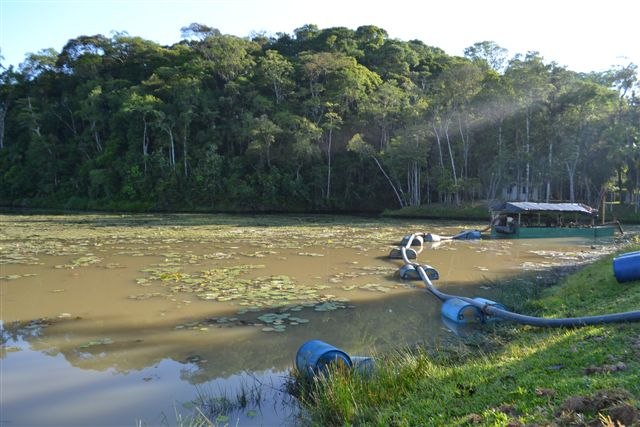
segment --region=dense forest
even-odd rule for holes
[[[627,203],[637,203],[640,182],[640,102],[636,64],[615,67],[606,72],[576,73],[555,63],[546,63],[537,51],[508,57],[508,52],[493,42],[479,42],[466,49],[464,57],[452,56],[419,40],[403,41],[390,38],[385,30],[375,26],[320,28],[312,24],[270,37],[259,33],[246,38],[222,34],[214,28],[194,23],[182,29],[182,41],[169,47],[127,34],[80,36],[67,42],[60,53],[50,48],[28,55],[19,67],[0,68],[0,204],[4,206],[50,207],[81,209],[249,211],[370,211],[432,203],[460,204],[479,200],[580,201],[596,206],[605,191],[615,188]]]

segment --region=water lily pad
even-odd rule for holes
[[[301,256],[318,257],[324,257],[324,254],[309,252],[299,252],[298,255]]]
[[[107,338],[100,338],[102,339],[93,340],[85,343],[79,346],[79,348],[83,349],[102,345],[109,345],[114,343],[113,339]]]

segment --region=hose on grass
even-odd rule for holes
[[[538,327],[577,327],[610,323],[619,323],[640,321],[640,311],[632,311],[590,316],[573,317],[565,318],[548,318],[524,315],[502,309],[496,306],[465,297],[448,294],[437,289],[430,280],[422,266],[415,262],[410,261],[406,255],[406,251],[411,245],[417,234],[414,234],[409,237],[407,244],[401,247],[402,258],[405,263],[413,266],[418,272],[421,279],[429,292],[443,302],[453,298],[459,299],[479,309],[484,315],[509,320],[518,323]]]

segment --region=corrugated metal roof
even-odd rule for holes
[[[523,202],[504,202],[503,204],[491,209],[495,212],[514,213],[535,212],[580,213],[597,216],[598,210],[583,204],[577,203],[545,203]]]

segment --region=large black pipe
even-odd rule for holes
[[[640,321],[640,311],[634,311],[601,315],[564,318],[547,318],[523,315],[498,308],[498,307],[474,300],[470,298],[447,294],[437,289],[428,277],[422,266],[415,262],[411,262],[406,255],[406,249],[410,247],[416,234],[414,234],[408,240],[407,244],[401,248],[403,259],[406,264],[410,264],[414,266],[418,272],[428,291],[442,301],[454,298],[462,300],[478,308],[486,315],[510,320],[519,323],[539,327],[576,327],[612,323],[618,323]]]

